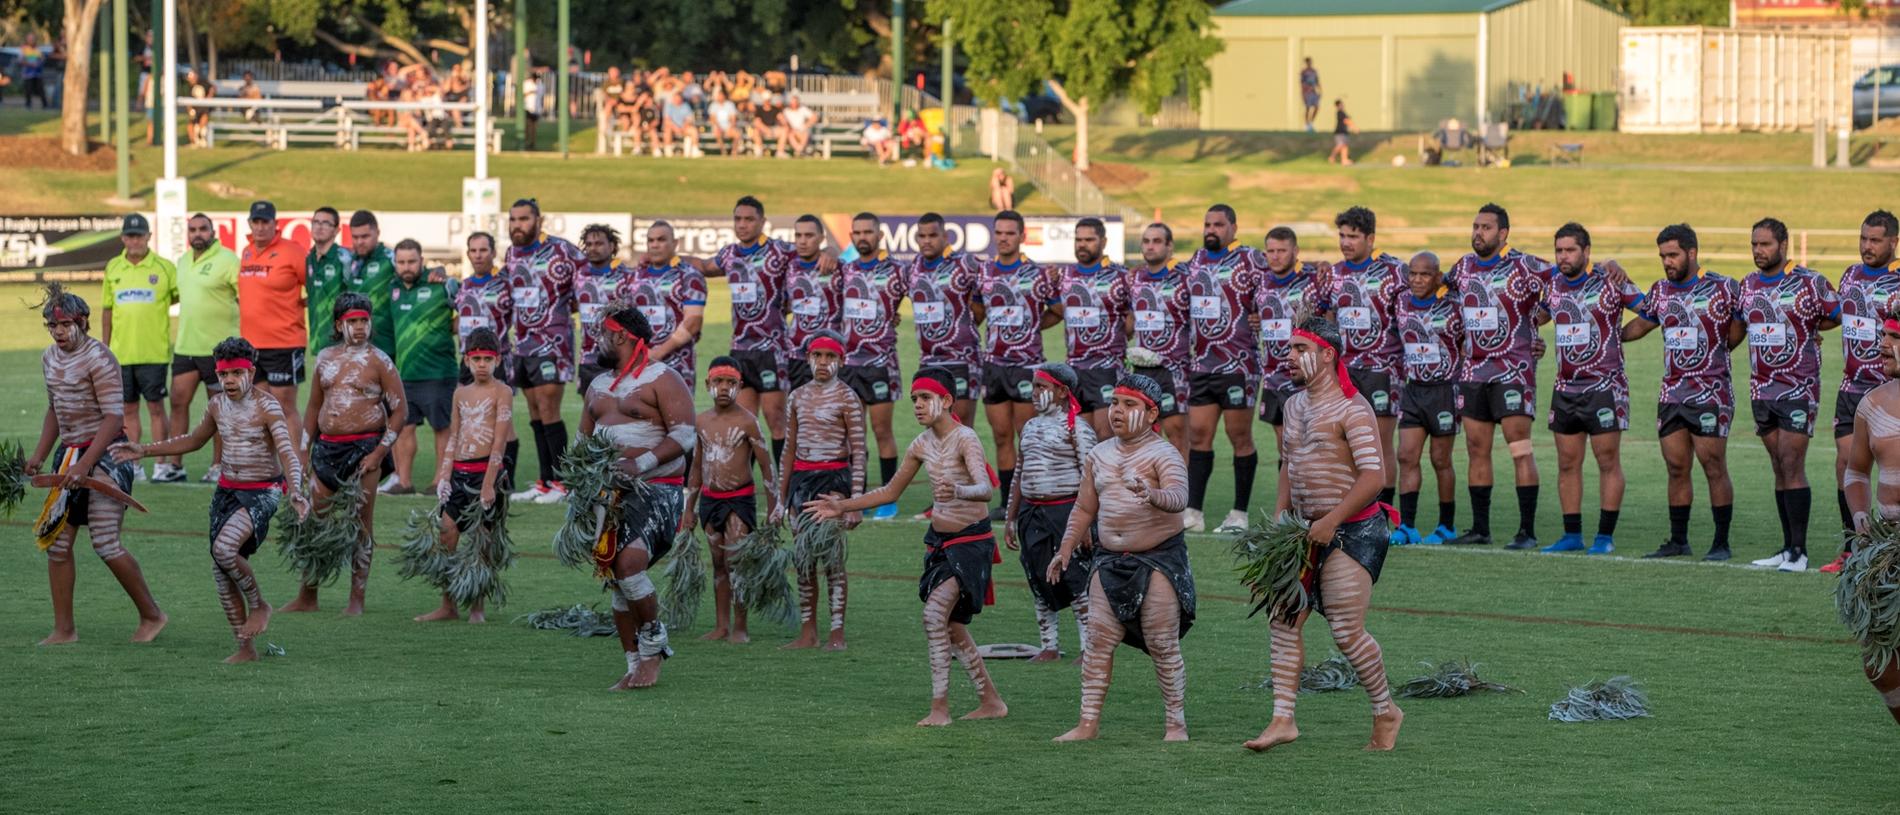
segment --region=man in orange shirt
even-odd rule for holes
[[[294,446],[301,453],[305,446],[298,436],[303,423],[296,411],[298,385],[305,380],[304,361],[307,333],[303,294],[307,269],[305,251],[280,235],[274,205],[267,200],[252,203],[249,214],[250,242],[242,252],[238,280],[240,334],[258,350],[257,367],[271,396],[283,407],[287,426],[292,428]]]

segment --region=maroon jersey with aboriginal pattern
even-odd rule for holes
[[[1679,284],[1663,279],[1652,285],[1640,312],[1642,317],[1660,326],[1665,348],[1665,366],[1658,401],[1669,404],[1733,406],[1733,398],[1728,326],[1740,314],[1740,286],[1732,279],[1704,270],[1695,279]]]
[[[588,263],[575,245],[559,237],[543,236],[537,243],[524,247],[510,247],[505,262],[505,273],[513,304],[513,350],[518,356],[529,357],[543,356],[572,360],[574,351],[575,276]]]
[[[701,271],[674,258],[668,266],[654,266],[644,261],[632,274],[626,285],[627,297],[648,321],[653,333],[652,345],[656,347],[672,338],[673,332],[681,328],[687,307],[704,307],[707,296],[707,283]],[[695,346],[698,337],[689,337],[684,344],[661,360],[690,383],[695,382],[696,366]]]
[[[763,351],[777,353],[785,350],[788,342],[784,300],[784,289],[788,267],[797,255],[791,242],[762,237],[752,243],[727,245],[714,255],[712,262],[725,273],[728,283],[732,308],[732,349],[739,351]]]
[[[1839,317],[1841,304],[1829,281],[1817,273],[1789,262],[1770,276],[1757,269],[1741,281],[1742,305],[1738,318],[1746,323],[1751,365],[1750,395],[1753,400],[1818,402],[1821,361],[1819,338],[1821,321]]]
[[[465,278],[453,299],[457,314],[458,348],[465,349],[468,336],[478,329],[486,328],[496,332],[501,342],[501,354],[505,359],[510,353],[511,327],[513,320],[513,306],[512,293],[505,279],[491,271],[489,275]]]
[[[1191,373],[1254,375],[1258,370],[1259,349],[1255,330],[1249,318],[1256,308],[1256,296],[1266,265],[1265,254],[1258,249],[1231,244],[1218,252],[1200,249],[1183,265],[1190,298],[1190,314],[1193,328],[1189,365]]]
[[[859,259],[845,265],[843,279],[843,327],[846,365],[875,366],[896,369],[896,332],[898,308],[907,296],[909,282],[906,270],[881,250],[875,257]]]
[[[806,345],[821,332],[840,332],[844,294],[842,270],[822,271],[816,259],[809,261],[795,258],[789,266],[786,281],[786,296],[792,315],[788,356],[793,359],[806,359]]]
[[[981,361],[981,351],[974,323],[973,303],[977,296],[981,261],[965,253],[955,252],[934,260],[918,255],[909,268],[909,290],[916,333],[919,341],[921,366],[967,365],[973,369]]]
[[[1380,254],[1359,263],[1341,261],[1333,266],[1328,297],[1345,346],[1344,361],[1350,369],[1400,376],[1403,353],[1395,324],[1397,302],[1408,294],[1404,262],[1389,254]]]
[[[601,322],[611,304],[629,302],[636,281],[632,269],[616,261],[610,266],[603,268],[585,264],[575,280],[574,290],[581,331],[581,362],[594,365],[604,337]],[[656,336],[659,328],[655,325]]]
[[[1895,315],[1895,297],[1900,294],[1900,260],[1889,266],[1870,268],[1862,264],[1853,265],[1843,274],[1838,291],[1842,309],[1841,322],[1844,368],[1841,391],[1845,393],[1865,393],[1888,381],[1881,362],[1881,326],[1884,320]]]
[[[1002,366],[1027,367],[1038,365],[1045,361],[1041,335],[1041,319],[1049,306],[1058,302],[1056,284],[1047,270],[1026,257],[1021,257],[1013,264],[1005,265],[992,260],[983,263],[979,284],[985,312],[987,340],[985,347],[988,361]]]
[[[1285,393],[1298,389],[1291,377],[1293,366],[1290,354],[1290,341],[1299,316],[1304,310],[1322,314],[1329,310],[1325,296],[1316,289],[1316,266],[1310,263],[1304,263],[1284,276],[1277,276],[1270,270],[1263,271],[1255,299],[1255,311],[1258,316],[1262,351],[1263,391]]]
[[[1594,266],[1589,272],[1573,278],[1558,274],[1553,277],[1545,305],[1552,319],[1558,369],[1555,391],[1572,394],[1610,392],[1621,402],[1629,398],[1621,336],[1623,311],[1639,309],[1646,296],[1631,283],[1613,284],[1602,272],[1600,266]]]
[[[1126,349],[1125,321],[1130,309],[1131,295],[1126,268],[1101,259],[1092,268],[1072,264],[1061,267],[1057,283],[1059,299],[1062,305],[1068,363],[1076,368],[1118,368],[1124,364]]]
[[[1179,265],[1170,259],[1162,271],[1156,272],[1146,269],[1134,269],[1129,272],[1135,346],[1153,352],[1161,361],[1161,366],[1178,375],[1184,374],[1191,343],[1190,302],[1186,280]]]
[[[1489,260],[1470,253],[1463,256],[1446,275],[1446,283],[1455,294],[1465,326],[1465,359],[1459,377],[1461,381],[1535,387],[1536,359],[1532,346],[1539,333],[1534,319],[1548,291],[1553,268],[1543,260],[1506,247]]]
[[[1401,299],[1397,313],[1398,330],[1403,350],[1403,379],[1409,384],[1439,384],[1453,382],[1460,374],[1466,333],[1457,301],[1443,295],[1421,300],[1408,293]]]

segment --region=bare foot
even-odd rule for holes
[[[352,598],[342,613],[342,616],[351,617],[358,617],[362,615],[364,611],[364,603],[362,599]]]
[[[1053,739],[1057,743],[1093,740],[1098,737],[1098,723],[1089,721],[1082,721],[1073,729]]]
[[[1243,743],[1245,747],[1256,752],[1265,752],[1277,746],[1291,742],[1298,738],[1299,732],[1292,719],[1277,718],[1272,720],[1267,728],[1256,739]]]
[[[472,610],[468,617],[469,624],[485,624],[486,621],[485,612],[478,610]]]
[[[748,632],[743,629],[734,629],[728,637],[729,642],[737,644],[743,644],[751,642]]]
[[[723,628],[716,628],[699,638],[702,641],[715,641],[724,640],[728,635],[727,629]]]
[[[272,611],[269,604],[265,603],[258,606],[247,609],[247,618],[244,624],[240,629],[239,636],[249,639],[254,638],[267,630]]]
[[[131,639],[132,643],[147,643],[153,641],[169,622],[168,616],[161,612],[156,620],[141,619]]]
[[[959,718],[966,720],[999,719],[1006,717],[1008,713],[1008,707],[999,696],[984,701],[975,709]]]
[[[929,715],[917,722],[918,727],[941,727],[950,725],[952,720],[947,710],[947,703],[942,705],[934,702]]]
[[[843,631],[841,629],[830,632],[828,639],[822,650],[835,652],[846,650],[846,643]]]
[[[315,592],[304,588],[299,593],[296,599],[282,606],[278,607],[277,611],[291,613],[315,612],[319,610],[318,600]]]
[[[238,664],[258,661],[258,656],[252,643],[249,639],[244,639],[236,651],[224,660],[224,664]]]
[[[55,630],[37,644],[44,646],[47,645],[56,645],[72,643],[78,640],[76,629],[64,632]]]
[[[1185,742],[1189,740],[1187,730],[1184,724],[1176,725],[1172,724],[1165,727],[1164,738],[1164,742]]]
[[[660,657],[641,659],[637,664],[633,673],[629,676],[628,687],[636,689],[650,688],[658,683],[661,667],[665,659]]]
[[[1403,711],[1393,705],[1385,715],[1375,715],[1371,739],[1364,749],[1368,751],[1389,751],[1394,749],[1396,741],[1404,716]]]
[[[1028,663],[1046,663],[1059,661],[1061,657],[1059,650],[1042,650],[1027,660]]]
[[[633,676],[632,671],[626,674],[612,686],[608,690],[617,692],[630,689]]]
[[[791,643],[786,644],[780,647],[785,650],[789,650],[808,649],[817,647],[818,643],[815,634],[802,634]]]
[[[414,617],[414,621],[421,622],[446,621],[459,619],[459,615],[455,607],[439,607],[434,611]]]

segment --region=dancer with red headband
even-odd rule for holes
[[[950,725],[948,695],[952,657],[962,664],[981,701],[977,708],[960,718],[968,720],[1003,718],[1009,713],[966,626],[993,600],[990,571],[998,556],[987,506],[997,484],[975,432],[958,421],[951,409],[956,399],[946,376],[929,372],[918,375],[911,388],[914,416],[924,430],[914,438],[892,480],[880,489],[848,499],[835,492],[817,497],[802,506],[814,518],[831,522],[896,499],[922,469],[930,480],[933,499],[930,527],[923,537],[926,549],[919,586],[932,680],[930,713],[916,724],[921,727]]]
[[[1900,377],[1900,320],[1889,317],[1883,321],[1880,348],[1882,371],[1887,380],[1859,398],[1847,446],[1843,484],[1855,536],[1863,541],[1860,546],[1891,547],[1900,543],[1869,537],[1876,534],[1870,520],[1877,515],[1890,521],[1900,518],[1900,448],[1900,385],[1893,380]],[[1875,624],[1853,632],[1862,645],[1863,670],[1896,721],[1900,723],[1900,661],[1883,661],[1881,648],[1891,658],[1891,621],[1884,631]],[[1861,596],[1893,593],[1891,584],[1869,586],[1861,581],[1882,580],[1882,570],[1868,568],[1865,559],[1853,568],[1843,559],[1842,579],[1845,591]],[[1877,465],[1878,488],[1869,479]]]
[[[254,386],[257,352],[248,341],[233,336],[219,343],[211,353],[221,390],[211,396],[203,419],[190,432],[148,445],[126,444],[113,448],[114,459],[128,463],[144,457],[179,456],[200,450],[215,437],[218,441],[219,481],[210,506],[210,548],[217,591],[238,647],[225,663],[252,662],[258,658],[253,640],[267,629],[272,610],[260,591],[249,558],[267,537],[270,522],[287,493],[294,511],[303,517],[310,509],[303,491],[302,472],[287,419],[274,397]]]
[[[1041,649],[1029,662],[1047,662],[1059,660],[1059,610],[1074,607],[1081,651],[1086,650],[1088,639],[1087,564],[1073,561],[1056,580],[1047,579],[1048,566],[1060,547],[1080,488],[1083,465],[1098,438],[1088,421],[1080,419],[1082,407],[1074,394],[1079,385],[1079,374],[1065,363],[1047,363],[1037,368],[1032,400],[1039,414],[1025,425],[1020,442],[1019,476],[1013,483],[1004,530],[1007,547],[1019,552],[1033,599]]]
[[[611,593],[613,613],[628,672],[610,689],[646,688],[657,683],[663,661],[672,655],[649,568],[669,551],[680,523],[686,470],[696,439],[691,391],[682,378],[663,363],[650,359],[651,327],[637,307],[610,309],[602,320],[602,360],[610,363],[610,371],[597,376],[589,389],[579,431],[585,436],[600,433],[620,451],[615,463],[617,485],[603,495],[574,495],[568,518],[606,516],[609,503],[617,508],[617,523],[599,531],[595,552],[597,571]]]
[[[85,528],[95,551],[133,601],[141,618],[132,641],[149,643],[169,621],[153,599],[136,559],[119,542],[126,503],[85,483],[114,487],[121,496],[130,497],[133,467],[104,458],[110,445],[123,438],[122,382],[117,362],[105,344],[88,336],[90,309],[84,300],[55,283],[47,286],[40,310],[53,343],[43,354],[42,367],[49,398],[38,443],[24,467],[25,476],[37,475],[50,454],[54,456],[55,473],[66,477],[49,495],[35,528],[40,550],[45,551],[54,616],[53,630],[40,645],[63,644],[78,640],[72,607],[76,574],[72,553],[79,528]]]
[[[333,343],[318,354],[305,413],[304,436],[312,440],[308,460],[313,476],[316,509],[326,508],[333,494],[349,481],[357,481],[364,491],[359,516],[363,531],[356,548],[347,552],[351,577],[346,616],[361,615],[373,552],[373,522],[377,476],[382,459],[388,454],[406,420],[408,408],[398,369],[390,357],[371,343],[371,302],[361,293],[345,292],[338,297],[333,310]],[[318,585],[311,580],[318,574],[334,574],[343,564],[318,564],[307,570],[297,598],[278,610],[288,612],[318,611]],[[295,552],[286,552],[287,560],[296,560]]]
[[[757,527],[756,485],[763,483],[769,516],[778,514],[776,467],[755,415],[738,405],[737,398],[743,379],[737,361],[727,355],[713,359],[705,377],[714,407],[697,415],[695,422],[697,440],[692,457],[680,530],[689,532],[696,524],[704,528],[710,549],[714,583],[715,626],[702,640],[727,640],[734,643],[749,642],[746,607],[734,600],[734,581],[727,559],[727,550]],[[755,464],[764,479],[756,483],[752,475]]]
[[[517,448],[512,414],[513,388],[495,378],[501,359],[501,340],[494,330],[480,327],[466,337],[463,366],[471,373],[471,382],[455,389],[443,453],[439,458],[435,481],[442,515],[439,548],[454,554],[466,529],[470,506],[479,501],[483,509],[477,522],[493,531],[504,525],[508,514],[507,491],[511,486]],[[454,596],[445,591],[439,608],[414,618],[421,622],[459,619],[459,608]],[[491,566],[457,558],[447,577],[455,584],[464,569]],[[469,623],[485,623],[485,603],[479,596],[469,604]],[[498,574],[483,580],[500,581]]]
[[[1110,410],[1111,438],[1093,447],[1086,459],[1076,501],[1060,548],[1043,577],[1052,584],[1063,577],[1081,548],[1093,547],[1088,603],[1089,628],[1082,665],[1079,724],[1054,740],[1061,742],[1095,739],[1098,734],[1101,706],[1109,686],[1115,650],[1123,641],[1148,653],[1153,660],[1164,706],[1164,741],[1185,741],[1188,737],[1184,715],[1186,673],[1179,643],[1195,619],[1196,593],[1181,518],[1188,496],[1187,471],[1177,449],[1153,430],[1165,391],[1153,379],[1134,373],[1118,384]]]
[[[802,508],[817,497],[830,494],[856,496],[864,493],[866,453],[863,407],[852,390],[837,377],[843,358],[843,345],[835,334],[819,333],[807,348],[814,381],[793,391],[788,410],[787,444],[778,470],[784,500],[772,521],[790,521],[794,539],[794,565],[798,575],[801,627],[799,635],[786,649],[817,647],[817,571],[825,571],[830,612],[830,630],[825,650],[845,649],[844,623],[847,597],[846,544],[839,525],[818,520]],[[842,518],[842,530],[853,530],[861,521],[861,513],[851,511]]]
[[[1385,482],[1377,416],[1353,384],[1339,351],[1341,332],[1329,319],[1309,318],[1295,329],[1292,344],[1296,381],[1303,389],[1286,404],[1286,428],[1281,451],[1287,463],[1278,489],[1276,512],[1292,512],[1310,522],[1308,565],[1303,578],[1312,601],[1309,609],[1291,618],[1278,612],[1272,615],[1271,679],[1274,692],[1273,720],[1258,738],[1244,743],[1250,750],[1265,751],[1298,738],[1294,712],[1303,658],[1302,630],[1308,614],[1315,610],[1327,619],[1336,645],[1351,663],[1371,701],[1374,728],[1366,750],[1392,750],[1404,715],[1392,702],[1379,644],[1364,630],[1365,615],[1389,545],[1393,510],[1377,498]]]

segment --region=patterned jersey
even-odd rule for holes
[[[1627,399],[1628,389],[1621,336],[1623,311],[1637,309],[1645,300],[1645,295],[1631,283],[1613,285],[1596,266],[1575,280],[1560,274],[1554,276],[1544,304],[1552,319],[1558,370],[1555,391],[1572,394],[1608,391],[1620,399]]]
[[[1409,291],[1404,263],[1390,254],[1381,254],[1358,264],[1342,261],[1332,267],[1329,300],[1340,329],[1345,361],[1348,368],[1396,376],[1401,372],[1403,352],[1394,323],[1397,304]]]
[[[616,261],[612,266],[603,269],[584,264],[574,279],[574,297],[579,316],[581,349],[580,362],[594,364],[604,337],[601,328],[601,323],[610,304],[629,302],[636,281],[634,270]]]
[[[1811,403],[1818,402],[1821,355],[1819,341],[1820,321],[1839,317],[1841,306],[1831,284],[1825,277],[1790,262],[1772,276],[1755,271],[1741,281],[1742,303],[1738,318],[1746,323],[1751,365],[1750,399],[1769,401],[1791,400]]]
[[[909,277],[905,269],[881,250],[875,258],[862,258],[846,265],[843,271],[843,307],[842,311],[845,352],[845,364],[855,366],[873,366],[896,369],[898,363],[896,349],[898,308],[908,295]]]
[[[654,346],[668,341],[683,322],[686,307],[704,307],[707,297],[707,283],[700,270],[675,259],[672,265],[657,267],[643,263],[629,278],[623,288],[631,302],[644,316],[652,329]],[[690,383],[696,381],[696,364],[695,347],[698,337],[690,337],[683,345],[661,360]]]
[[[1027,367],[1042,364],[1045,360],[1041,336],[1041,320],[1049,305],[1058,302],[1056,284],[1046,269],[1026,257],[1020,257],[1015,264],[1005,266],[993,260],[983,262],[979,279],[981,298],[985,307],[986,337],[985,347],[988,360],[1002,366]]]
[[[1866,393],[1888,380],[1881,363],[1880,334],[1882,321],[1895,314],[1895,297],[1900,294],[1900,261],[1886,268],[1872,269],[1860,264],[1853,265],[1843,274],[1838,291],[1842,309],[1841,326],[1844,362],[1842,393]]]
[[[981,361],[981,351],[974,323],[972,305],[977,296],[981,261],[970,255],[958,252],[933,261],[918,255],[909,268],[909,293],[920,350],[920,365],[924,367],[948,364],[962,364],[974,367]]]
[[[1420,300],[1409,293],[1399,301],[1397,324],[1403,351],[1403,379],[1408,383],[1433,384],[1450,383],[1461,374],[1463,360],[1462,349],[1467,339],[1462,312],[1457,301],[1445,296],[1435,296],[1427,300]]]
[[[1286,393],[1298,389],[1291,377],[1293,367],[1290,342],[1299,313],[1309,310],[1319,314],[1327,311],[1325,299],[1316,288],[1316,267],[1309,262],[1280,278],[1269,271],[1262,274],[1260,286],[1256,294],[1255,309],[1258,315],[1262,350],[1263,390],[1278,393]]]
[[[496,331],[501,341],[501,351],[504,358],[509,354],[511,335],[509,328],[513,322],[513,306],[512,293],[505,279],[492,273],[487,275],[465,279],[455,296],[457,319],[457,332],[464,349],[469,335],[477,329],[485,328]]]
[[[1677,284],[1664,278],[1651,287],[1640,315],[1661,327],[1665,346],[1665,367],[1658,401],[1667,404],[1717,405],[1727,407],[1733,404],[1730,352],[1725,340],[1729,323],[1740,314],[1740,287],[1734,280],[1705,270],[1689,283]]]
[[[391,306],[391,292],[397,281],[394,266],[393,253],[386,247],[379,244],[368,254],[353,257],[345,282],[345,290],[365,295],[372,302],[372,327],[371,344],[393,358],[395,354],[394,317]]]
[[[1545,261],[1507,247],[1487,262],[1468,252],[1447,273],[1446,284],[1454,293],[1464,322],[1466,342],[1465,359],[1459,377],[1463,381],[1534,387],[1537,361],[1532,347],[1538,333],[1535,317],[1548,292],[1553,267]]]
[[[1192,327],[1189,368],[1192,373],[1249,374],[1258,370],[1258,342],[1249,316],[1255,310],[1255,299],[1266,265],[1264,253],[1256,249],[1231,244],[1218,254],[1199,249],[1183,266],[1189,292]]]
[[[343,291],[355,259],[349,248],[333,243],[329,250],[320,255],[313,248],[307,256],[305,290],[307,309],[307,324],[310,329],[309,352],[312,357],[331,343],[335,301]]]
[[[1129,274],[1136,346],[1155,353],[1162,361],[1162,365],[1178,375],[1184,374],[1190,349],[1192,327],[1190,322],[1191,302],[1186,280],[1179,265],[1170,260],[1163,271],[1155,272],[1145,269],[1131,270]]]
[[[539,242],[526,247],[510,247],[503,266],[513,302],[513,351],[519,357],[546,356],[572,360],[574,351],[575,278],[588,263],[575,245],[559,237],[543,236]]]
[[[820,269],[816,260],[810,262],[794,259],[788,269],[786,280],[786,297],[792,313],[788,357],[792,359],[806,359],[808,342],[822,331],[840,332],[843,306],[843,270],[825,272]]]
[[[724,272],[728,282],[732,307],[732,349],[780,352],[786,349],[788,340],[784,312],[784,290],[788,268],[797,255],[790,242],[762,237],[757,242],[746,244],[729,244],[718,251],[711,261]]]
[[[1057,280],[1058,296],[1062,304],[1068,363],[1077,368],[1118,368],[1123,365],[1126,353],[1125,321],[1129,312],[1131,297],[1125,268],[1108,261],[1099,261],[1092,270],[1072,264],[1061,267]]]

